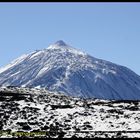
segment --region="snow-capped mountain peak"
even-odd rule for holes
[[[56,42],[55,43],[50,45],[47,49],[52,50],[59,50],[62,54],[64,52],[68,52],[78,55],[88,55],[86,53],[69,45],[62,40],[60,40]]]
[[[64,49],[68,48],[72,48],[62,40],[60,40],[56,42],[55,43],[50,45],[47,49],[55,49],[66,48]]]
[[[65,47],[69,46],[62,40],[57,40],[59,41],[55,42],[55,45],[60,46],[67,46]]]
[[[64,41],[60,40],[53,44],[48,47],[47,49],[36,51],[27,55],[22,56],[14,61],[9,65],[1,69],[0,70],[0,85],[5,86],[18,86],[37,87],[46,88],[51,91],[55,91],[69,95],[78,97],[93,98],[111,99],[120,100],[136,100],[140,99],[140,77],[132,71],[127,68],[104,60],[98,59],[87,54],[79,50],[68,45]]]

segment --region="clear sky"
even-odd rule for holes
[[[110,61],[118,64],[126,66],[134,71],[140,75],[140,9],[140,3],[0,3],[0,67],[5,65],[9,63],[14,59],[18,57],[23,54],[29,53],[37,49],[41,49],[46,48],[51,44],[59,40],[64,40],[68,44],[74,47],[82,50],[86,52],[95,57]]]

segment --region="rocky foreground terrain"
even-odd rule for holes
[[[1,87],[0,90],[0,138],[11,137],[40,137],[63,138],[71,138],[75,137],[90,138],[136,138],[140,138],[140,101],[114,101],[95,99],[85,99],[75,98],[61,94],[57,93],[52,93],[44,89],[27,88],[9,87]]]

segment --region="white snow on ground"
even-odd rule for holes
[[[44,89],[40,89],[20,88],[12,87],[8,88],[0,88],[0,122],[3,131],[4,130],[19,131],[30,132],[34,130],[41,131],[52,131],[52,126],[57,127],[57,129],[53,127],[53,130],[58,131],[64,131],[64,137],[68,138],[73,136],[80,137],[87,137],[91,138],[98,137],[120,137],[118,138],[125,137],[133,138],[135,137],[140,138],[140,102],[128,101],[130,102],[118,102],[106,100],[94,99],[90,99],[84,100],[86,99],[75,98],[56,93],[51,93]],[[12,96],[1,96],[2,91],[13,93],[19,93],[20,96],[16,95]],[[59,135],[53,135],[49,134],[53,137],[57,137]],[[94,131],[100,131],[103,133],[97,132],[97,133]],[[136,130],[138,132],[132,132]]]

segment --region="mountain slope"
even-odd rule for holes
[[[140,77],[128,68],[118,65],[112,63],[107,61],[95,58],[87,54],[68,45],[64,42],[60,40],[54,44],[50,45],[47,49],[35,51],[35,52],[22,56],[7,66],[0,69],[0,85],[5,86],[16,86],[39,87],[44,87],[51,91],[56,91],[64,93],[68,95],[79,97],[90,98],[114,99],[119,100],[140,100]]]

